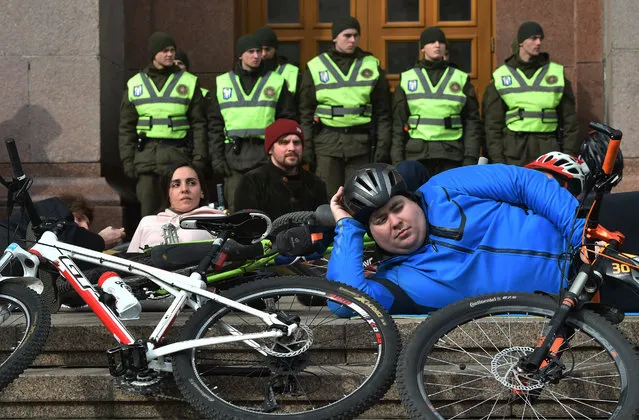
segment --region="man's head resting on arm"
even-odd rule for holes
[[[356,171],[336,194],[331,201],[331,207],[337,219],[335,208],[337,205],[350,216],[365,226],[380,248],[391,254],[409,254],[421,247],[427,237],[427,227],[426,218],[417,196],[409,190],[401,175],[390,165],[378,163],[365,166]]]

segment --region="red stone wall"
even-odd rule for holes
[[[496,38],[496,62],[498,66],[510,55],[511,43],[520,24],[528,20],[536,21],[542,25],[545,36],[543,49],[549,53],[552,60],[565,66],[567,76],[572,84],[577,103],[577,110],[581,133],[586,134],[589,120],[604,120],[603,36],[603,5],[601,0],[496,0],[496,21],[494,22]]]
[[[179,49],[183,50],[188,54],[190,62],[190,71],[198,76],[203,87],[211,89],[214,85],[215,77],[219,74],[229,71],[233,63],[235,41],[240,34],[241,28],[236,2],[232,0],[137,0],[125,2],[125,63],[129,76],[149,64],[148,47],[148,38],[155,31],[164,31],[170,33],[175,39]]]

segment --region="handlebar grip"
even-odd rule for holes
[[[603,164],[603,170],[606,175],[610,175],[613,171],[615,163],[616,158],[619,150],[621,140],[615,140],[611,139],[609,143],[605,158]]]
[[[5,140],[6,145],[13,173],[15,179],[22,180],[25,176],[21,163],[17,148],[14,139],[10,138]]]
[[[323,204],[318,206],[314,214],[315,219],[318,225],[324,227],[334,227],[336,223],[328,204]]]

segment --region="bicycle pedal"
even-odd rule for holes
[[[124,375],[124,374],[132,372],[141,372],[148,369],[148,363],[146,357],[147,348],[144,342],[139,341],[133,344],[115,347],[107,350],[107,357],[110,374],[115,377]]]

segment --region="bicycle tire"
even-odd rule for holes
[[[0,286],[0,337],[3,337],[0,347],[0,392],[24,371],[33,361],[41,351],[47,339],[51,324],[50,315],[45,306],[40,295],[22,284],[2,282]]]
[[[264,303],[270,312],[276,309],[284,309],[290,314],[300,314],[302,321],[297,340],[285,345],[286,339],[256,340],[262,347],[281,351],[297,349],[293,357],[262,355],[242,342],[227,343],[221,347],[191,349],[177,354],[173,360],[173,372],[177,386],[186,400],[205,416],[221,419],[274,418],[301,419],[332,419],[353,418],[379,401],[390,387],[394,379],[400,344],[399,333],[391,317],[374,301],[359,291],[344,285],[323,279],[291,276],[260,280],[239,286],[224,293],[225,297],[248,304]],[[199,338],[220,326],[231,324],[234,329],[254,332],[263,322],[250,324],[250,315],[235,311],[213,302],[209,302],[191,316],[181,331],[180,341]],[[352,306],[358,311],[359,318],[336,318],[328,308],[307,307],[296,304],[296,296],[303,293]],[[275,406],[265,399],[265,394],[278,400]],[[311,330],[314,322],[318,322],[318,330]],[[277,379],[288,384],[272,384]],[[263,407],[278,409],[277,414]],[[277,370],[281,376],[270,377]],[[337,400],[326,403],[333,395]],[[332,322],[337,331],[328,326]],[[313,404],[327,404],[319,408]],[[343,353],[349,348],[348,357]],[[312,346],[299,348],[303,344]],[[325,349],[318,353],[316,348]]]
[[[270,234],[275,236],[279,233],[292,227],[302,225],[306,223],[314,217],[314,211],[299,211],[285,214],[279,217],[273,221]]]
[[[532,351],[542,334],[542,328],[559,306],[551,296],[526,293],[505,293],[480,296],[463,300],[436,312],[419,326],[403,350],[398,367],[398,387],[404,408],[411,418],[429,419],[462,418],[595,418],[627,419],[634,418],[639,408],[639,362],[634,348],[616,328],[602,317],[588,310],[577,311],[569,315],[566,324],[572,332],[559,352],[563,369],[556,381],[543,382],[533,374],[527,376],[513,369],[520,357]]]

